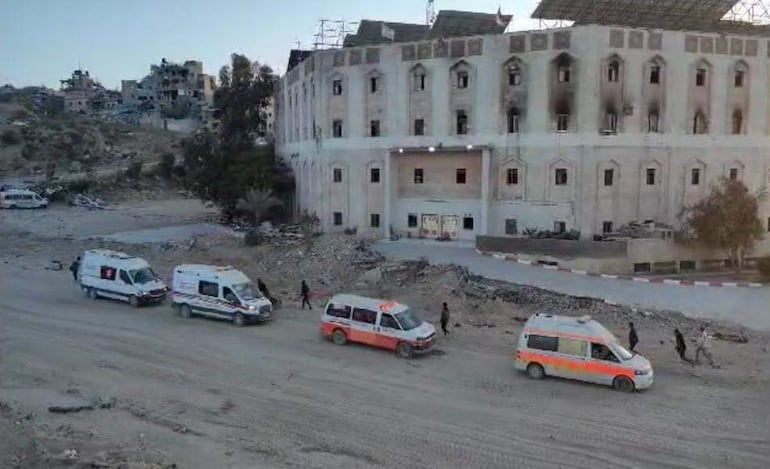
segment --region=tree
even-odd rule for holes
[[[273,207],[282,205],[282,201],[274,196],[272,191],[268,190],[258,190],[252,188],[246,192],[245,196],[237,201],[236,209],[243,212],[249,213],[253,219],[255,225],[259,224],[264,215]]]
[[[764,197],[764,193],[752,194],[741,181],[722,178],[719,183],[712,186],[710,194],[705,198],[692,206],[685,208],[684,213],[687,217],[686,228],[692,232],[695,242],[708,248],[725,250],[733,267],[740,271],[745,256],[753,247],[756,241],[762,238],[762,227],[758,216],[759,202]]]

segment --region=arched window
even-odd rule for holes
[[[741,110],[735,109],[732,115],[732,134],[737,135],[743,133],[743,114]]]
[[[694,116],[693,123],[693,134],[704,134],[708,133],[708,127],[706,118],[705,114],[701,111],[697,111]]]
[[[519,133],[520,115],[519,109],[515,107],[511,107],[507,113],[507,127],[508,133]]]

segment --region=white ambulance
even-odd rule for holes
[[[125,301],[135,307],[148,303],[156,303],[164,301],[169,288],[163,283],[151,268],[148,262],[143,259],[120,252],[102,249],[86,250],[82,255],[78,275],[80,286],[89,298],[96,299],[100,297]]]
[[[47,208],[49,203],[48,199],[41,196],[30,190],[14,188],[0,191],[0,207],[9,209],[20,208],[27,208],[32,209],[43,208]]]
[[[273,310],[271,302],[255,287],[247,276],[231,266],[222,267],[210,265],[188,264],[177,266],[174,270],[172,286],[173,292],[173,305],[179,312],[182,317],[188,318],[195,314],[216,318],[232,320],[235,325],[240,327],[249,322],[264,322],[273,319]]]
[[[347,294],[337,294],[329,300],[322,315],[321,328],[322,334],[340,346],[350,342],[366,344],[394,351],[400,358],[410,358],[416,353],[429,351],[436,344],[436,332],[434,326],[417,318],[406,305],[393,301],[388,301]]]

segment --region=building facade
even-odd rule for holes
[[[682,208],[702,198],[721,177],[740,179],[752,190],[764,189],[770,180],[770,111],[769,88],[770,40],[759,35],[705,33],[592,25],[504,34],[497,30],[455,33],[418,31],[412,39],[392,24],[382,23],[385,40],[351,41],[347,47],[310,53],[281,78],[275,104],[275,131],[278,154],[290,161],[297,181],[297,211],[316,211],[326,232],[355,227],[360,231],[471,240],[478,235],[520,235],[527,229],[579,231],[582,239],[613,232],[628,222],[654,222],[677,226]],[[770,206],[763,203],[761,217],[770,224]]]

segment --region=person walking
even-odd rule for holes
[[[633,322],[629,322],[629,345],[630,351],[635,353],[635,348],[639,341],[637,333],[635,328]]]
[[[78,274],[80,263],[80,256],[78,256],[72,263],[69,268],[73,276],[73,280],[76,281],[78,280]]]
[[[264,296],[269,299],[271,298],[270,293],[267,286],[266,285],[259,277],[257,280],[257,286],[260,291],[263,295]]]
[[[450,314],[448,308],[447,302],[443,302],[442,309],[440,319],[440,324],[445,337],[448,333],[447,326],[450,318]]]
[[[694,362],[690,360],[686,357],[686,343],[683,336],[679,330],[675,328],[674,332],[676,345],[675,348],[678,354],[682,360],[694,366]]]
[[[301,288],[302,304],[302,309],[304,309],[306,303],[310,310],[312,310],[312,306],[309,300],[310,289],[309,288],[305,281],[306,280],[302,280]]]
[[[710,349],[711,349],[711,340],[712,336],[709,334],[707,329],[704,324],[701,328],[701,335],[699,339],[697,344],[696,353],[694,361],[695,364],[699,363],[699,358],[701,353],[705,356],[711,366],[714,367],[715,365]]]

